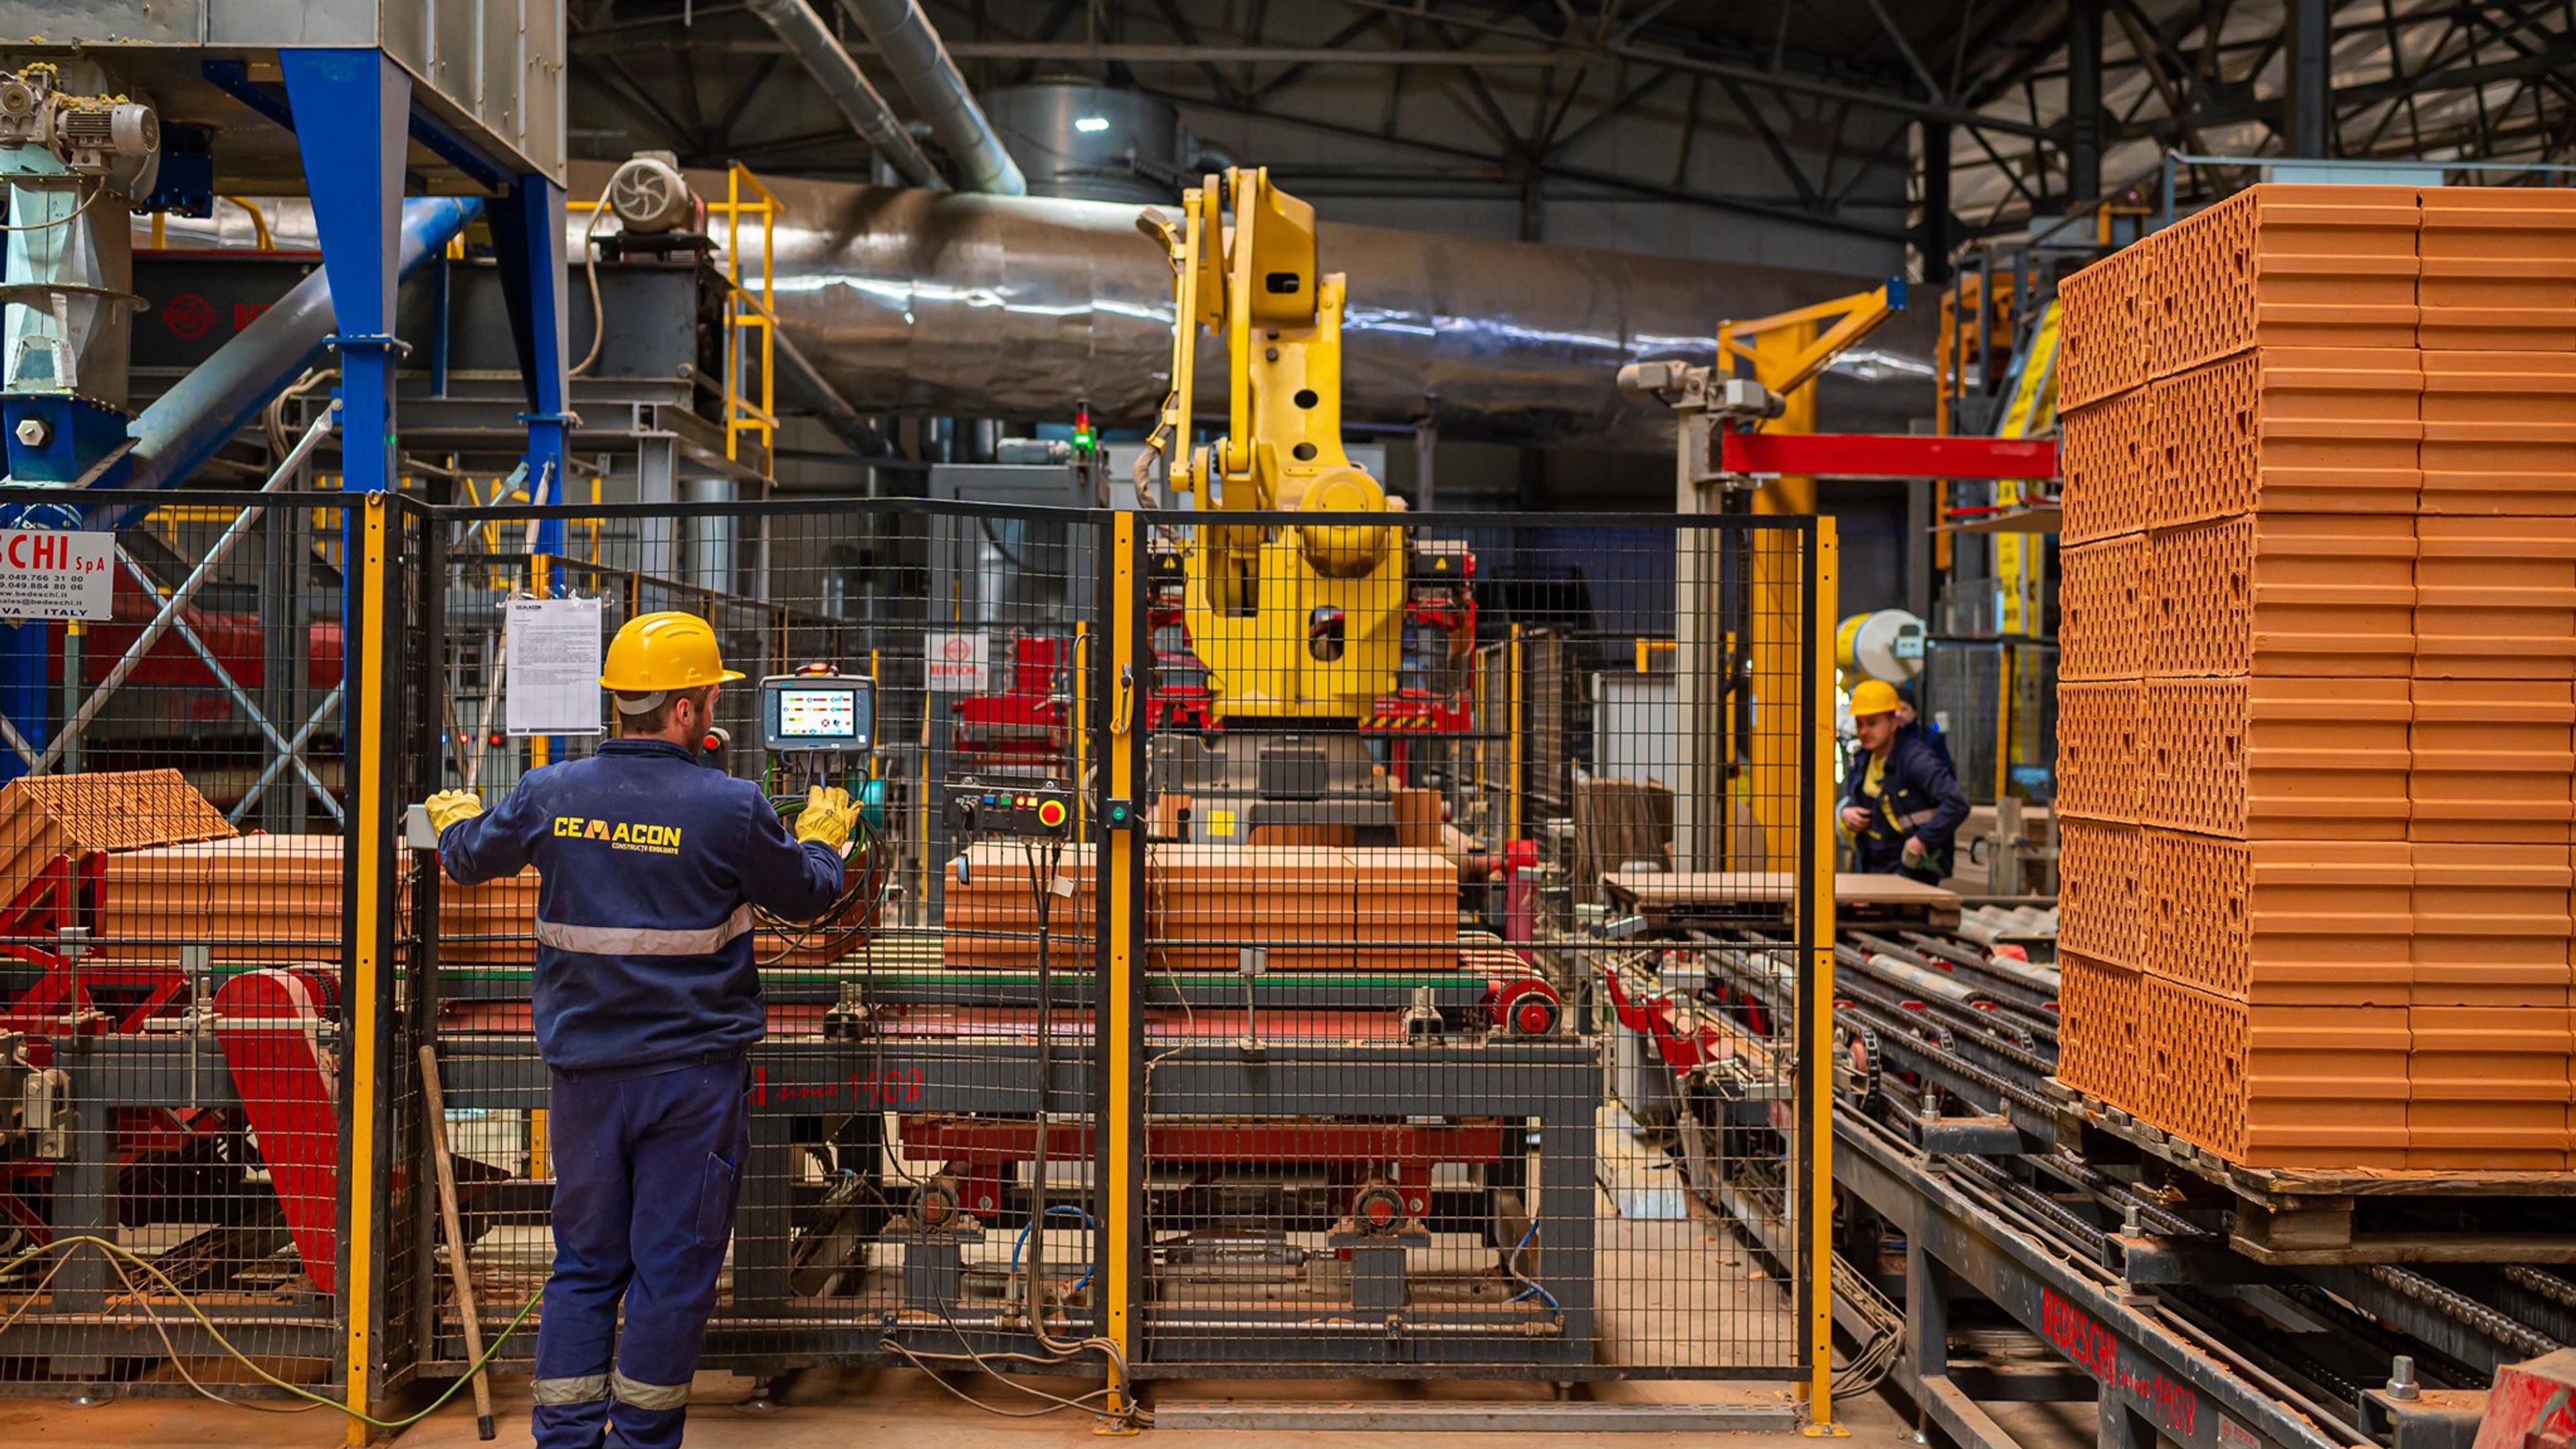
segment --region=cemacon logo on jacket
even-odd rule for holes
[[[557,838],[602,842],[613,848],[677,853],[681,841],[682,827],[647,822],[611,821],[574,815],[559,815],[552,821],[552,835]]]

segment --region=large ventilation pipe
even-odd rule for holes
[[[1170,270],[1160,250],[1136,232],[1137,204],[951,194],[781,180],[774,305],[785,333],[848,405],[864,415],[903,410],[976,417],[1055,416],[1085,397],[1103,422],[1148,422],[1169,383]],[[1436,421],[1442,437],[1664,452],[1672,445],[1670,410],[1623,400],[1614,382],[1622,363],[1663,358],[1709,362],[1720,319],[1755,317],[1848,293],[1873,280],[1791,269],[1691,261],[1326,223],[1321,229],[1322,265],[1350,274],[1345,331],[1345,420],[1364,425]],[[1931,410],[1929,316],[1893,321],[1820,383],[1827,425],[1844,430],[1897,431]],[[1222,408],[1223,364],[1213,353],[1202,365],[1202,409]]]
[[[938,190],[947,185],[925,154],[807,0],[750,0],[750,8],[765,21],[824,91],[867,145],[913,185]]]
[[[964,176],[964,189],[993,195],[1020,196],[1028,192],[1023,173],[1008,153],[916,0],[840,0],[843,7],[860,23],[883,61]]]
[[[787,340],[836,395],[834,414],[865,417],[892,412],[1017,419],[1062,417],[1084,397],[1104,424],[1148,423],[1169,384],[1170,271],[1159,249],[1136,232],[1139,203],[984,196],[779,179],[774,302]],[[1746,264],[1693,261],[1328,223],[1320,228],[1323,265],[1349,274],[1344,418],[1355,426],[1436,423],[1441,438],[1670,454],[1670,409],[1628,402],[1615,387],[1617,368],[1632,360],[1710,361],[1719,320],[1754,317],[1847,294],[1879,279]],[[1920,307],[1888,322],[1820,379],[1824,427],[1898,433],[1931,411],[1932,308]],[[299,197],[270,209],[278,245],[310,245],[310,214]],[[1224,361],[1211,344],[1201,363],[1201,413],[1223,410]],[[172,234],[248,244],[247,228],[228,214],[213,224],[172,223]],[[595,195],[611,167],[575,162],[572,190]],[[694,173],[701,194],[721,194],[721,175]]]

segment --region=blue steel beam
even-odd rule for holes
[[[414,103],[409,109],[407,134],[479,185],[499,191],[509,183],[509,173],[448,122],[425,107]],[[250,79],[242,62],[221,58],[205,62],[200,70],[207,80],[288,131],[296,129],[291,96]]]
[[[565,303],[565,196],[562,188],[542,174],[522,174],[508,193],[490,202],[491,232],[529,408],[520,418],[528,426],[527,479],[532,503],[570,502],[565,484],[566,444],[576,419],[567,407],[567,321]],[[540,523],[535,550],[553,557],[562,553],[564,522],[549,518]]]
[[[333,124],[307,127],[297,133],[325,269],[330,278],[337,329],[331,343],[340,355],[344,427],[343,458],[344,492],[361,493],[389,490],[394,480],[393,391],[397,341],[392,332],[411,80],[388,56],[374,48],[287,49],[279,54],[290,101],[307,115],[329,115]]]

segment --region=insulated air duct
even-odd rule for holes
[[[910,410],[960,416],[1059,417],[1084,397],[1104,424],[1148,422],[1169,383],[1170,269],[1159,249],[1136,232],[1137,204],[931,192],[781,180],[774,305],[786,333],[850,406],[865,414]],[[1319,229],[1323,266],[1349,273],[1344,412],[1348,423],[1402,425],[1430,418],[1448,438],[1668,452],[1673,432],[1670,409],[1625,401],[1614,383],[1623,362],[1668,358],[1707,363],[1720,319],[1754,317],[1848,293],[1866,281],[1818,272],[1672,259],[1327,223]],[[1895,432],[1930,409],[1929,316],[1891,324],[1820,383],[1829,426]],[[1221,390],[1226,370],[1213,353],[1201,376]],[[1214,390],[1200,397],[1202,410],[1224,405]]]

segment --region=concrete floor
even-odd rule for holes
[[[931,1449],[1005,1441],[1014,1449],[1098,1444],[1089,1419],[1069,1412],[1038,1419],[1002,1419],[959,1402],[922,1373],[906,1371],[813,1372],[796,1383],[785,1406],[764,1412],[741,1406],[749,1385],[724,1375],[701,1376],[687,1441],[700,1449],[838,1449],[854,1442],[899,1443]],[[155,1449],[240,1449],[246,1445],[318,1449],[343,1443],[342,1420],[326,1412],[260,1416],[194,1399],[131,1399],[83,1409],[57,1400],[0,1399],[0,1443],[79,1449],[148,1445]],[[1163,1398],[1353,1399],[1544,1398],[1544,1386],[1518,1383],[1425,1386],[1335,1381],[1321,1384],[1175,1383],[1157,1388]],[[1278,1446],[1308,1444],[1346,1449],[1376,1438],[1349,1433],[1298,1434],[1158,1431],[1139,1442],[1154,1445]],[[1840,1406],[1852,1431],[1850,1449],[1913,1449],[1911,1425],[1883,1403],[1869,1399]],[[470,1399],[461,1397],[399,1438],[401,1449],[472,1449],[478,1445]],[[501,1445],[526,1445],[527,1380],[513,1376],[495,1385]],[[1674,1435],[1549,1435],[1550,1449],[1606,1449],[1674,1440]],[[1712,1397],[1723,1391],[1707,1385],[1652,1384],[1610,1387],[1610,1396],[1677,1399]],[[1407,1449],[1483,1449],[1504,1435],[1418,1434],[1402,1436]],[[958,1378],[957,1386],[990,1402],[1044,1407],[987,1379]],[[1032,1381],[1055,1392],[1078,1391],[1070,1382]]]

